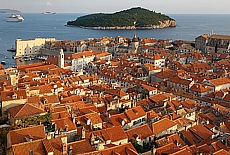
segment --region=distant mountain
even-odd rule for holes
[[[20,11],[11,9],[0,9],[0,13],[12,13],[17,14],[22,13]]]
[[[170,27],[175,27],[176,25],[176,21],[168,16],[160,13],[156,13],[155,11],[150,11],[150,10],[139,7],[135,8],[133,8],[110,14],[101,13],[93,14],[82,16],[73,21],[71,21],[67,22],[67,25],[72,26],[76,26],[85,28],[96,29],[152,29]]]

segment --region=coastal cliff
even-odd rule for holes
[[[155,11],[151,11],[143,8],[137,7],[139,8],[133,8],[126,10],[125,10],[111,14],[105,14],[101,13],[97,14],[93,14],[79,17],[75,21],[71,21],[67,22],[67,26],[75,26],[83,28],[91,29],[104,30],[113,30],[118,29],[123,30],[144,29],[160,29],[170,27],[176,27],[176,21],[168,16],[160,13],[156,13]]]

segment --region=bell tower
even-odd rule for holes
[[[63,49],[60,49],[60,51],[58,59],[58,65],[60,68],[64,68],[64,54]]]

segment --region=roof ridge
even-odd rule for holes
[[[16,132],[21,130],[30,129],[28,128],[33,128],[41,126],[45,127],[44,126],[42,123],[41,125],[31,126],[24,128],[22,128],[14,130],[8,131],[11,132]]]
[[[45,139],[46,139],[45,137],[44,139],[40,139],[34,140],[30,142],[27,142],[27,141],[16,144],[13,144],[12,147],[20,145],[24,145],[26,143],[33,143],[41,141],[41,142]]]
[[[41,108],[35,106],[29,103],[27,103],[29,104],[25,103],[22,108],[18,111],[14,118],[16,118],[19,113],[26,107],[24,106],[30,106],[37,109],[41,110],[45,112],[46,111]]]
[[[20,112],[26,105],[27,104],[23,104],[23,105],[19,111],[18,111],[14,117],[15,119],[16,117]]]

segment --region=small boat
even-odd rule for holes
[[[48,57],[46,56],[38,56],[37,59],[40,60],[47,60]]]
[[[12,14],[11,16],[7,17],[6,21],[9,22],[21,22],[25,19],[20,15],[16,15]]]
[[[13,48],[7,49],[7,51],[12,52],[16,52],[16,49],[12,47]]]
[[[6,57],[5,55],[5,59],[8,59],[7,55]]]
[[[55,12],[45,11],[47,12],[42,12],[42,14],[56,14],[56,12]]]
[[[31,60],[30,56],[29,58],[24,58],[24,61],[30,61]]]
[[[1,64],[6,65],[6,61],[1,61]]]

